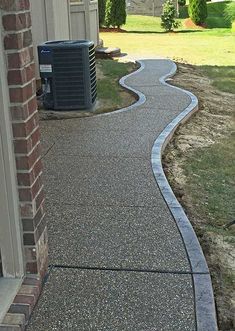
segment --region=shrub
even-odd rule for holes
[[[98,0],[99,12],[99,25],[100,27],[104,25],[105,17],[106,1],[107,0]]]
[[[188,9],[189,11],[189,15],[191,19],[194,23],[198,25],[204,23],[207,17],[207,7],[206,0],[189,0],[189,5]]]
[[[161,26],[167,31],[172,31],[173,29],[174,28],[178,28],[179,26],[179,24],[176,20],[175,22],[176,11],[175,7],[172,1],[173,0],[168,0],[163,4],[163,8],[161,16]]]
[[[126,1],[124,0],[106,0],[106,4],[105,21],[105,25],[109,27],[111,26],[120,28],[120,26],[126,23]]]
[[[226,20],[230,23],[233,23],[231,22],[235,21],[235,2],[230,2],[232,3],[227,4],[224,10],[224,16]]]
[[[185,6],[186,4],[186,0],[178,0],[178,5],[181,6]]]

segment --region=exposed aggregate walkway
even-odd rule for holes
[[[216,327],[213,317],[213,305],[207,297],[202,303],[198,303],[195,288],[194,272],[183,236],[179,230],[176,222],[156,182],[151,161],[152,149],[156,139],[169,123],[191,104],[190,94],[163,84],[160,79],[174,70],[174,63],[169,60],[143,60],[141,70],[125,78],[125,84],[142,93],[139,102],[125,111],[115,112],[108,115],[59,121],[50,121],[42,122],[43,147],[46,151],[53,143],[56,143],[44,159],[45,169],[45,185],[47,200],[47,212],[51,270],[43,292],[27,330],[32,331],[70,330],[89,331],[157,331],[161,330],[178,331],[215,331]],[[198,269],[198,275],[208,276],[208,271]],[[200,317],[207,305],[211,306],[206,316]]]

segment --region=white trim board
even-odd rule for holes
[[[21,223],[19,211],[19,205],[17,188],[16,171],[15,160],[13,150],[13,144],[12,129],[9,114],[9,95],[6,71],[6,65],[4,55],[2,36],[2,27],[0,24],[0,243],[3,273],[3,277],[10,278],[22,278],[24,273],[23,250],[22,236]]]

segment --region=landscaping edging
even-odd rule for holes
[[[162,155],[164,150],[174,134],[179,125],[187,121],[198,109],[198,99],[191,93],[178,87],[172,86],[166,82],[167,79],[175,74],[177,70],[176,63],[172,62],[173,67],[170,73],[160,78],[161,85],[162,84],[181,91],[189,96],[191,100],[190,105],[184,110],[170,123],[167,126],[156,139],[152,149],[152,155],[151,159],[153,172],[163,197],[167,204],[174,218],[183,240],[191,267],[195,298],[195,308],[197,331],[214,331],[218,329],[217,324],[216,313],[213,290],[209,270],[199,242],[192,226],[182,207],[173,192],[165,175],[162,164]]]
[[[130,110],[139,106],[143,104],[146,100],[146,99],[145,95],[141,92],[125,84],[125,80],[130,77],[139,73],[145,69],[145,63],[140,60],[136,60],[136,63],[139,64],[140,67],[135,71],[123,77],[119,80],[119,84],[123,87],[127,89],[138,96],[138,101],[133,104],[127,107],[117,110],[116,111],[104,114],[105,115],[109,115],[115,113],[119,113]],[[101,115],[103,115],[102,113]]]
[[[83,111],[71,110],[67,111],[49,110],[40,110],[39,112],[40,120],[61,120],[65,119],[84,118],[91,118],[99,116],[106,116],[115,113],[123,112],[134,108],[143,104],[146,100],[146,98],[144,94],[125,84],[125,80],[126,78],[131,76],[144,70],[145,66],[143,62],[136,60],[135,63],[139,64],[139,68],[136,70],[127,75],[122,77],[119,81],[119,83],[122,87],[126,89],[131,93],[138,98],[138,100],[129,106],[119,109],[105,113],[95,114],[89,111]]]
[[[163,197],[175,221],[180,233],[185,246],[191,268],[195,300],[195,311],[197,331],[214,331],[218,330],[214,297],[211,279],[207,263],[201,247],[193,228],[181,205],[174,194],[164,172],[162,164],[162,155],[167,145],[172,138],[179,125],[185,123],[198,109],[198,98],[190,92],[180,88],[169,84],[165,81],[176,74],[177,68],[176,64],[173,61],[169,60],[172,64],[172,71],[160,78],[160,83],[167,86],[185,93],[190,97],[191,101],[190,105],[185,109],[171,122],[167,126],[156,139],[152,149],[151,163],[154,175]],[[139,99],[136,103],[128,107],[108,113],[96,116],[105,116],[130,110],[143,104],[146,100],[145,95],[139,91],[125,84],[125,80],[131,76],[143,70],[145,66],[143,62],[139,60],[140,68],[136,71],[120,79],[120,85],[138,95]]]

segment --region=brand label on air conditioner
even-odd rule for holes
[[[40,72],[44,73],[48,73],[52,72],[52,65],[50,64],[44,64],[40,65]]]

